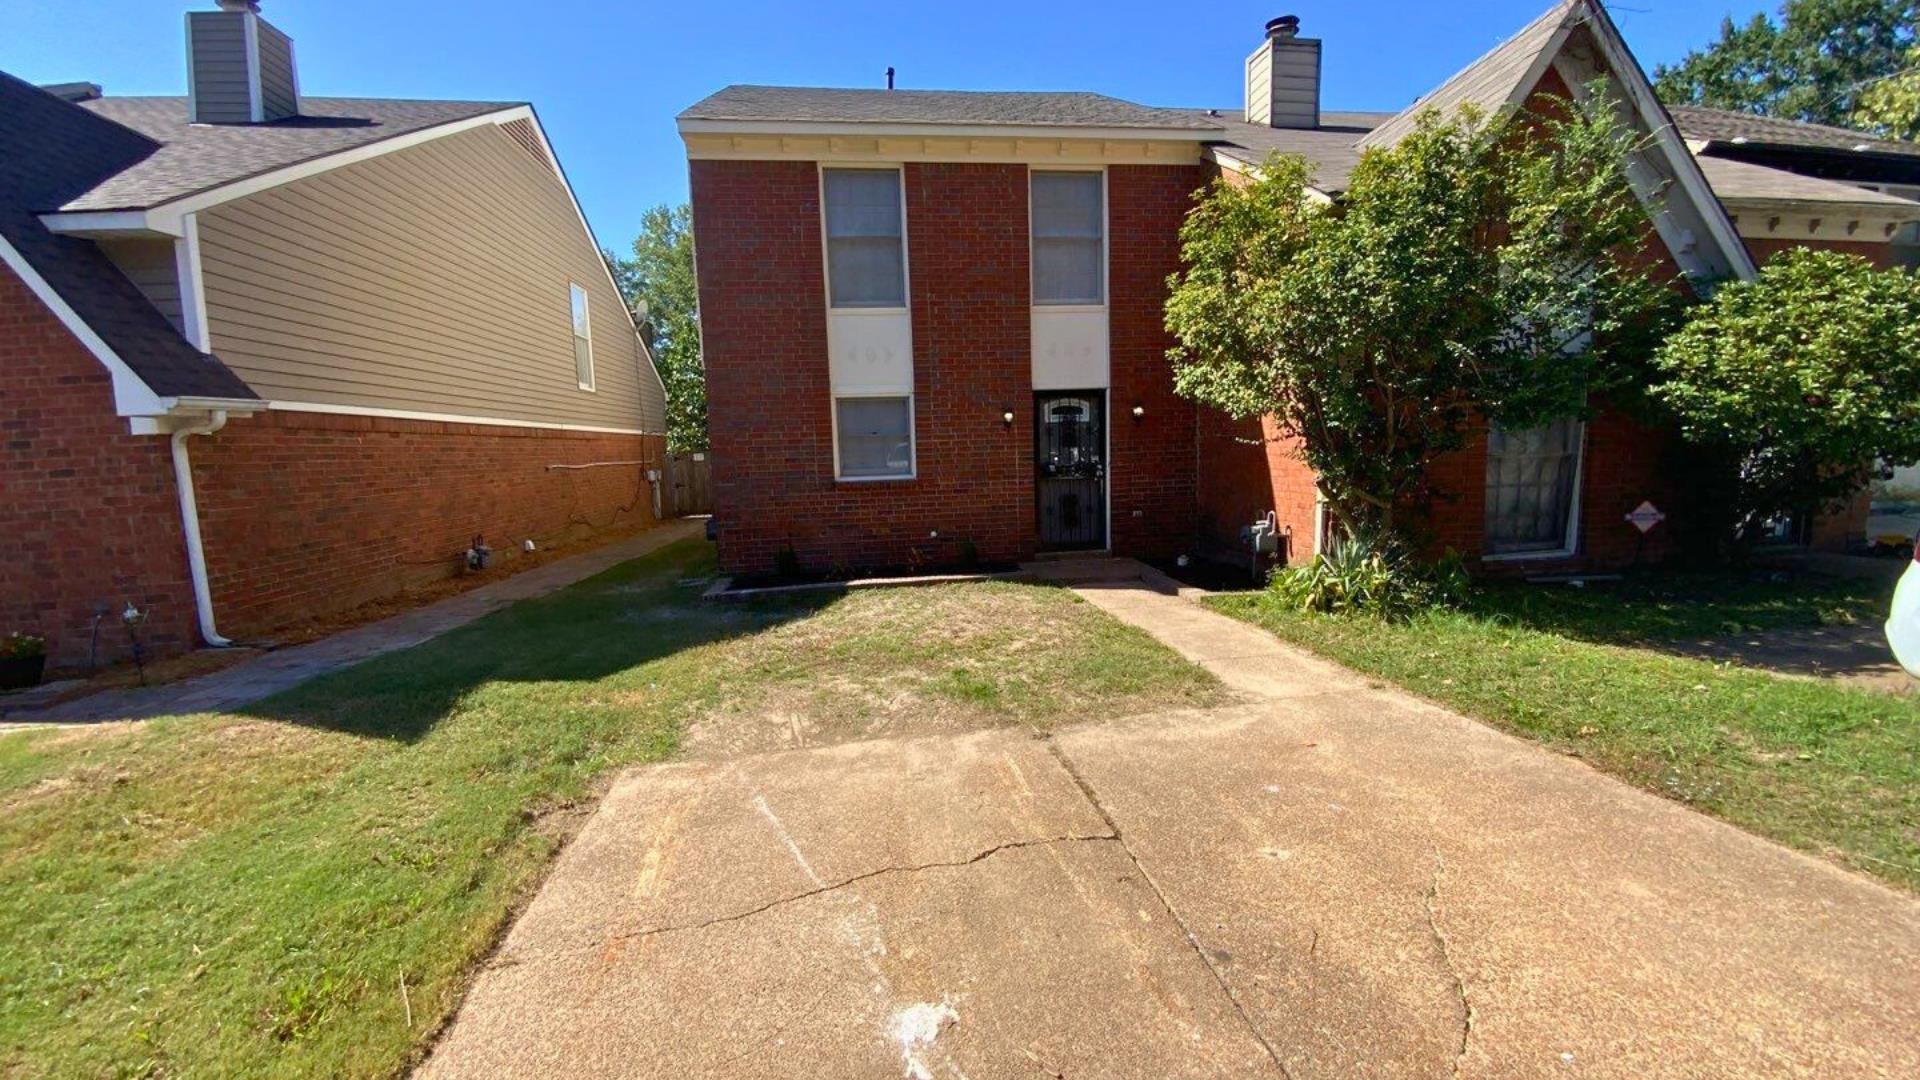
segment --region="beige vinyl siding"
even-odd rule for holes
[[[243,14],[218,11],[189,12],[191,43],[189,75],[197,123],[245,123],[251,119],[251,82],[248,67]]]
[[[298,102],[291,40],[284,33],[261,19],[257,24],[260,73],[260,84],[264,118],[273,119],[296,115]]]
[[[98,242],[99,248],[133,283],[146,298],[162,313],[177,330],[183,330],[182,303],[173,241],[165,239],[129,239]]]
[[[664,428],[664,398],[618,297],[561,181],[498,126],[485,125],[264,191],[200,214],[201,266],[214,352],[267,399],[653,431]],[[588,289],[596,390],[582,391],[576,378],[570,283]]]

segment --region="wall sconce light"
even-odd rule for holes
[[[1145,414],[1144,405],[1136,403],[1131,410],[1131,415],[1136,422],[1142,420]]]
[[[1005,427],[1009,429],[1012,427],[1015,419],[1015,412],[1010,408],[1003,410],[1001,418]]]

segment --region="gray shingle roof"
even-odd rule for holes
[[[1724,202],[1763,201],[1836,204],[1894,212],[1910,212],[1920,220],[1920,203],[1858,186],[1730,159],[1700,155],[1695,158],[1716,195]]]
[[[1391,147],[1414,130],[1420,115],[1430,108],[1449,116],[1463,105],[1472,104],[1491,114],[1511,103],[1516,91],[1558,32],[1570,19],[1584,15],[1584,0],[1562,0],[1514,35],[1360,140],[1360,148]]]
[[[878,123],[1016,127],[1023,126],[1158,129],[1217,131],[1222,125],[1197,110],[1151,108],[1099,94],[1080,92],[1029,92],[849,89],[730,85],[681,112],[681,120],[769,122]]]
[[[1352,170],[1358,164],[1361,152],[1355,142],[1369,131],[1393,117],[1390,113],[1322,112],[1320,129],[1288,129],[1249,124],[1224,110],[1220,110],[1226,141],[1212,146],[1214,154],[1257,167],[1270,154],[1276,152],[1304,157],[1315,169],[1315,188],[1328,193],[1345,191]]]
[[[1913,156],[1920,156],[1920,143],[1882,139],[1866,133],[1838,127],[1805,123],[1699,106],[1671,105],[1669,109],[1682,136],[1691,141],[1732,142],[1739,140],[1755,145],[1852,151],[1864,146],[1867,152]]]
[[[89,327],[161,397],[255,398],[256,394],[216,358],[195,349],[91,241],[51,234],[40,222],[37,212],[55,207],[152,157],[160,148],[152,140],[0,72],[0,233]]]
[[[150,155],[49,210],[88,211],[143,209],[266,172],[401,135],[510,108],[520,103],[437,101],[302,97],[300,116],[262,124],[230,125],[197,125],[189,123],[186,97],[106,97],[82,103],[82,109],[139,133],[159,144]]]

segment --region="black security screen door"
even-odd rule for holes
[[[1084,391],[1039,395],[1036,399],[1036,457],[1039,542],[1047,549],[1098,549],[1106,547],[1106,504],[1104,391]]]

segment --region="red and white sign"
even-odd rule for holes
[[[1636,509],[1625,517],[1626,521],[1634,525],[1643,534],[1647,533],[1658,524],[1665,520],[1666,515],[1655,507],[1651,502],[1643,501]]]

